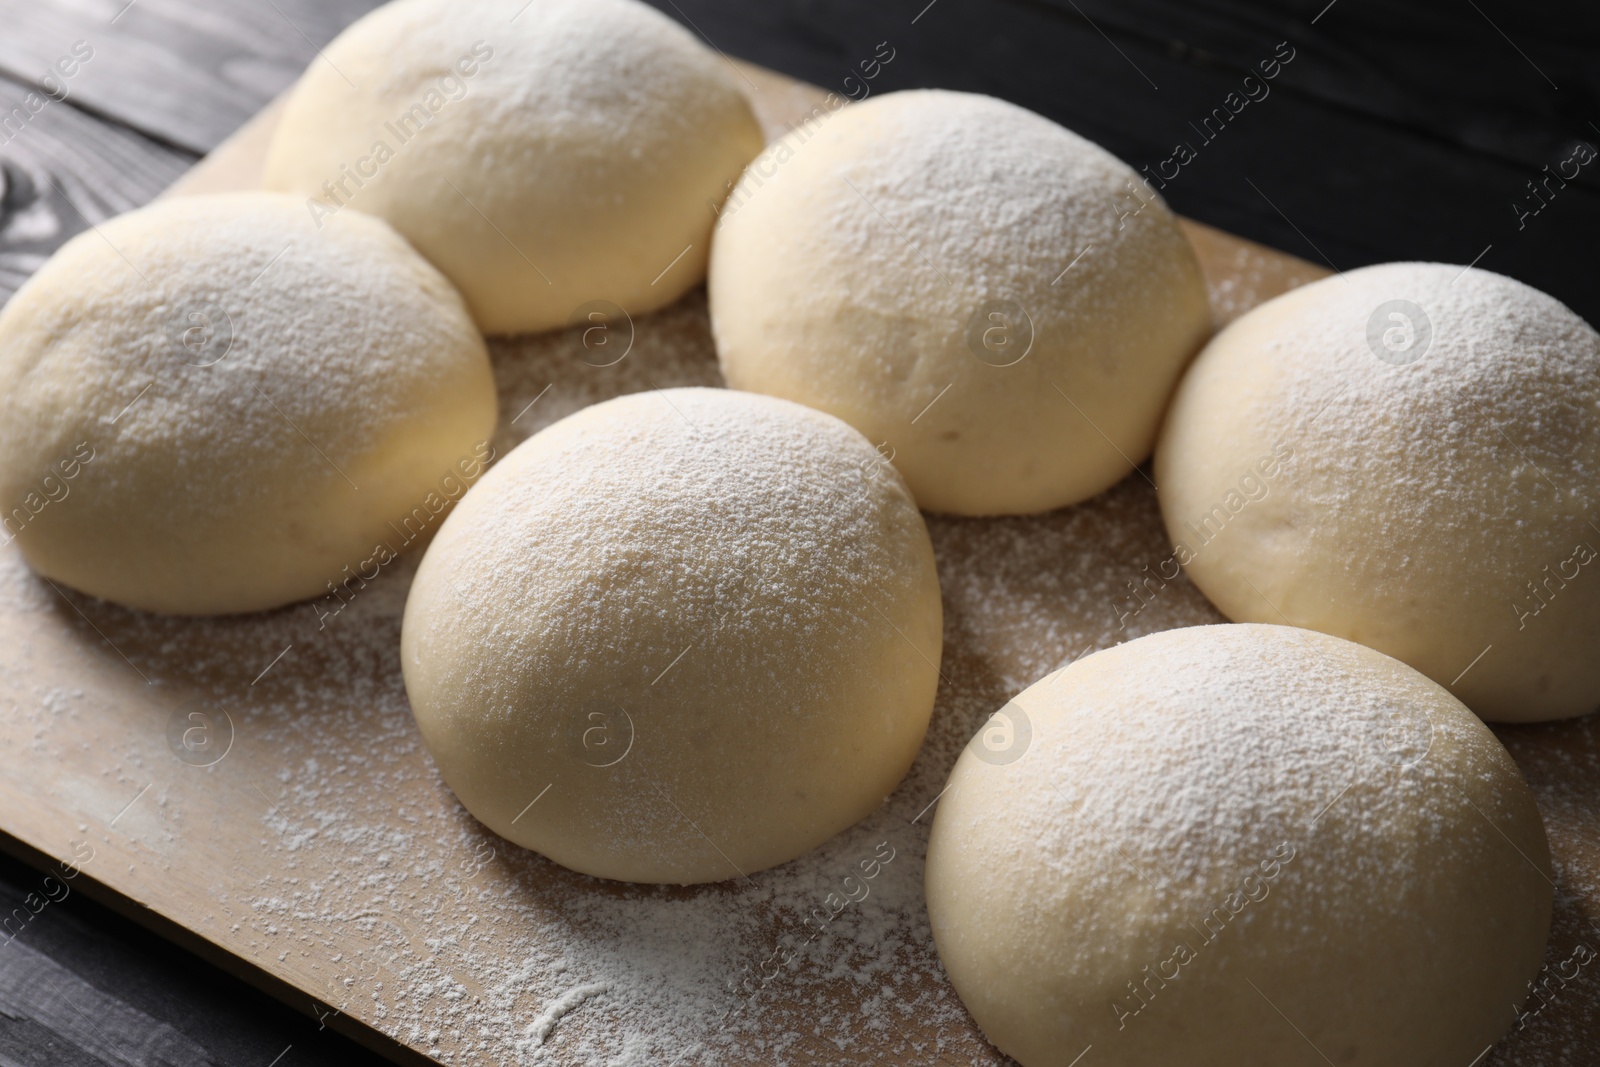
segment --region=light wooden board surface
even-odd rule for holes
[[[939,971],[919,899],[927,810],[966,739],[990,712],[1035,678],[1089,650],[1160,629],[1218,620],[1201,595],[1181,579],[1119,626],[1121,587],[1165,551],[1152,489],[1136,474],[1094,501],[1046,516],[983,521],[930,517],[947,607],[944,676],[928,741],[909,777],[878,813],[812,855],[741,885],[669,889],[608,884],[570,874],[483,831],[439,781],[409,719],[398,663],[398,622],[415,554],[378,578],[332,620],[306,604],[245,618],[190,620],[149,617],[55,588],[26,570],[12,547],[0,554],[0,827],[29,858],[81,863],[79,886],[95,886],[147,922],[357,1038],[400,1058],[421,1054],[456,1063],[703,1062],[721,1029],[744,1028],[722,1054],[734,1062],[1003,1063],[964,1015]],[[559,416],[608,396],[652,387],[719,383],[700,292],[639,322],[631,358],[604,370],[581,364],[563,334],[493,342],[501,403],[500,452]],[[1600,942],[1600,728],[1593,717],[1573,723],[1498,730],[1539,794],[1560,873],[1551,967]],[[1540,1010],[1482,1062],[1523,1067],[1600,1061],[1600,981],[1592,974],[1557,983]],[[1321,268],[1186,222],[1206,272],[1219,322],[1325,272]],[[800,952],[795,964],[750,996],[748,978],[798,927],[798,919],[881,840],[895,851],[871,895]],[[675,1032],[661,1022],[695,1015],[669,987],[682,970],[669,958],[649,986],[597,988],[598,960],[658,961],[663,952],[701,953],[701,972],[725,972],[727,997]],[[182,194],[254,187],[276,112],[270,107],[169,190]],[[811,110],[822,91],[741,65],[768,135]],[[672,946],[670,932],[679,927],[704,934],[703,943]]]

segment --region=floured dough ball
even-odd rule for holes
[[[1160,632],[1088,657],[1028,688],[1005,707],[959,759],[934,819],[926,870],[928,904],[938,952],[961,998],[991,1041],[1026,1067],[1066,1067],[1078,1057],[1099,1067],[1270,1065],[1277,1067],[1470,1065],[1510,1027],[1540,966],[1552,914],[1551,866],[1540,814],[1513,760],[1488,729],[1448,692],[1398,661],[1344,640],[1290,627],[1248,624]],[[985,741],[1005,729],[1011,746]]]
[[[1226,616],[1237,621],[1285,622],[1356,640],[1402,660],[1449,688],[1481,717],[1493,721],[1537,721],[1581,715],[1600,707],[1600,410],[1600,334],[1554,298],[1501,275],[1440,264],[1396,263],[1356,270],[1289,292],[1235,321],[1207,346],[1178,390],[1158,447],[1154,471],[1174,558]]]
[[[712,323],[724,373],[731,386],[794,399],[844,418],[892,457],[925,510],[977,515],[1039,512],[1083,500],[1119,481],[1150,452],[1163,408],[1181,369],[1210,331],[1207,295],[1196,258],[1167,207],[1134,171],[1097,146],[1033,113],[988,97],[940,91],[891,93],[835,112],[823,109],[757,158],[722,208],[709,279]]]
[[[481,328],[488,333],[529,332],[561,327],[591,311],[640,313],[666,305],[703,280],[714,213],[729,184],[762,148],[763,136],[728,64],[669,18],[634,0],[397,0],[360,19],[329,45],[295,88],[275,134],[266,167],[267,187],[305,196],[307,213],[322,219],[347,207],[385,217],[461,289]]]
[[[401,637],[406,686],[423,736],[445,779],[469,811],[497,833],[579,872],[630,881],[686,884],[738,877],[795,858],[874,810],[908,770],[929,722],[942,646],[942,613],[931,543],[921,516],[899,476],[858,433],[833,417],[781,400],[722,390],[676,389],[621,397],[583,410],[542,431],[510,453],[461,503],[428,549],[410,594]]]
[[[329,592],[331,585],[374,576],[415,535],[479,472],[496,417],[495,390],[487,354],[458,293],[382,221],[352,213],[314,227],[296,198],[254,193],[168,200],[112,220],[63,246],[0,312],[0,503],[6,532],[43,576],[130,607],[185,615],[251,611]]]

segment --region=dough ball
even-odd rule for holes
[[[47,578],[137,609],[186,614],[254,611],[329,592],[330,584],[372,577],[478,473],[496,417],[495,389],[485,348],[455,290],[382,221],[353,213],[314,226],[296,198],[252,193],[167,200],[100,225],[64,245],[0,312],[0,502],[5,530],[35,569]]]
[[[405,680],[417,721],[443,776],[469,811],[497,833],[579,872],[630,881],[686,884],[732,878],[793,859],[872,812],[908,770],[929,722],[941,655],[942,613],[931,543],[920,513],[899,476],[860,435],[835,418],[785,401],[723,390],[691,388],[630,395],[587,408],[543,430],[505,457],[462,502],[429,548],[407,602],[401,641]]]
[[[1311,631],[1252,623],[1165,631],[1089,656],[1020,693],[963,752],[937,810],[928,851],[926,889],[936,947],[958,993],[990,1040],[1025,1067],[1066,1067],[1092,1045],[1082,1063],[1105,1067],[1268,1065],[1275,1067],[1466,1067],[1509,1028],[1540,966],[1552,915],[1551,863],[1540,815],[1512,758],[1483,724],[1442,688],[1380,652]],[[985,738],[1003,729],[1032,738],[1009,746]]]
[[[1091,142],[1023,109],[986,97],[939,90],[891,93],[835,111],[822,109],[754,162],[722,208],[709,280],[712,323],[724,373],[731,386],[797,400],[842,417],[891,455],[925,510],[975,515],[1039,512],[1083,500],[1119,481],[1150,452],[1164,405],[1182,367],[1210,332],[1207,295],[1196,258],[1167,207],[1131,169]]]
[[[1356,270],[1291,291],[1235,321],[1208,345],[1178,389],[1156,454],[1155,477],[1175,559],[1227,617],[1235,620],[1294,624],[1355,640],[1402,660],[1447,687],[1478,714],[1491,721],[1537,721],[1580,715],[1600,707],[1600,498],[1600,334],[1555,299],[1501,275],[1440,264],[1395,263]]]
[[[532,332],[564,326],[589,303],[608,302],[636,314],[666,305],[703,280],[714,211],[744,166],[760,151],[764,138],[728,64],[673,21],[636,0],[534,0],[525,7],[499,0],[396,0],[360,19],[328,46],[294,89],[274,137],[266,168],[267,186],[308,198],[304,211],[321,220],[347,207],[384,217],[460,288],[481,328],[488,333]]]

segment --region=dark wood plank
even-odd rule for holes
[[[96,1061],[127,1067],[161,1067],[169,1063],[193,1064],[197,1067],[215,1067],[215,1061],[198,1045],[169,1026],[92,985],[61,964],[22,941],[8,943],[0,960],[0,1015],[23,1022],[34,1036],[51,1035]],[[11,1045],[17,1034],[0,1039]]]
[[[233,1065],[292,1067],[375,1067],[384,1061],[306,1016],[216,970],[86,899],[88,875],[62,880],[58,863],[42,874],[0,854],[0,914],[9,919],[8,934],[0,934],[0,1067],[97,1067],[102,1064],[145,1067]],[[19,921],[18,908],[31,917]]]
[[[132,0],[90,0],[80,5],[43,3],[38,0],[0,0],[0,71],[15,79],[38,84],[63,56],[76,71],[71,78],[58,77],[72,102],[84,109],[115,120],[173,146],[201,154],[209,150],[291,84],[335,34],[377,4],[372,0]],[[71,63],[74,45],[93,54],[85,62]]]
[[[69,101],[45,100],[33,88],[0,76],[0,101],[9,116],[12,105],[28,113],[27,98],[45,102],[23,122],[0,127],[0,285],[1,305],[62,242],[92,225],[145,203],[191,166],[196,155],[159,145],[136,133],[82,113]]]
[[[1341,269],[1390,260],[1418,259],[1465,263],[1489,249],[1479,264],[1549,291],[1593,322],[1600,322],[1600,291],[1591,282],[1600,263],[1600,161],[1587,165],[1539,214],[1520,225],[1512,206],[1528,198],[1526,183],[1568,157],[1577,141],[1600,142],[1600,14],[1595,7],[1570,0],[1518,7],[1506,1],[1422,0],[1383,4],[1353,0],[1200,0],[900,0],[866,7],[843,0],[750,4],[740,0],[648,0],[667,14],[693,26],[722,50],[838,91],[860,90],[858,65],[887,40],[897,53],[871,84],[873,92],[934,86],[985,93],[1016,102],[1088,136],[1136,167],[1158,168],[1180,142],[1194,145],[1197,157],[1161,192],[1178,211],[1208,224]],[[1295,52],[1262,100],[1248,105],[1210,142],[1194,128],[1285,40]]]
[[[1585,125],[1583,103],[1600,97],[1600,23],[1591,4],[1545,1],[1529,5],[1486,0],[1412,0],[1403,4],[1376,4],[1353,0],[1295,0],[1291,3],[1261,0],[1209,0],[1197,5],[1164,0],[1026,0],[1069,18],[1087,19],[1119,40],[1129,39],[1194,64],[1242,75],[1252,72],[1263,43],[1291,41],[1299,51],[1295,81],[1285,90],[1357,113],[1381,125],[1399,125],[1425,140],[1442,140],[1470,152],[1525,164],[1543,165],[1552,119],[1578,131]]]

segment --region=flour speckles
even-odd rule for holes
[[[736,877],[785,861],[859,819],[893,787],[916,751],[931,704],[941,648],[935,563],[922,518],[893,468],[844,422],[784,400],[722,390],[678,389],[641,393],[596,405],[551,426],[507,456],[462,503],[431,546],[408,603],[402,657],[418,721],[447,779],[473,812],[499,831],[579,870],[636,881],[691,882]]]
[[[190,620],[142,614],[71,593],[70,605],[8,550],[0,555],[0,605],[20,636],[5,662],[8,732],[30,745],[17,776],[60,813],[58,853],[87,836],[100,853],[85,869],[120,890],[165,900],[167,913],[228,951],[296,977],[296,1007],[337,1026],[370,1025],[455,1067],[799,1067],[904,1063],[1003,1065],[955,995],[935,951],[922,892],[927,834],[951,768],[983,721],[1028,685],[1082,655],[1154,631],[1221,621],[1182,574],[1135,601],[1130,589],[1171,552],[1149,484],[1134,474],[1082,506],[1004,521],[928,517],[943,592],[945,653],[929,734],[903,782],[859,824],[796,860],[743,879],[689,888],[624,885],[576,875],[491,833],[455,800],[424,749],[405,697],[399,652],[401,614],[418,559],[415,550],[388,566],[329,621],[305,603],[261,614]],[[1532,785],[1550,835],[1558,885],[1543,1002],[1480,1067],[1591,1067],[1600,1051],[1584,1028],[1600,1013],[1600,971],[1561,969],[1580,943],[1600,949],[1600,872],[1592,815],[1600,806],[1600,723],[1593,719],[1498,730]],[[618,394],[720,383],[701,295],[638,319],[634,350],[615,367],[590,367],[572,334],[491,341],[502,405],[497,452],[569,413]],[[169,715],[197,696],[230,712],[237,732],[233,751],[209,769],[181,765],[166,745]],[[527,1031],[571,990],[599,983],[609,988],[566,1012],[541,1046]],[[1199,784],[1175,794],[1179,811],[1207,811]],[[136,858],[151,882],[126,882],[110,863]],[[161,781],[109,830],[106,823],[153,780]]]
[[[1166,524],[1191,577],[1231,620],[1290,623],[1357,640],[1406,662],[1451,690],[1487,721],[1535,721],[1586,714],[1600,704],[1600,661],[1589,651],[1600,628],[1600,585],[1588,568],[1600,549],[1600,334],[1555,299],[1508,277],[1444,264],[1398,263],[1362,268],[1291,291],[1235,320],[1205,348],[1180,385],[1163,429],[1155,466]],[[1282,461],[1273,475],[1257,466],[1272,454]]]

